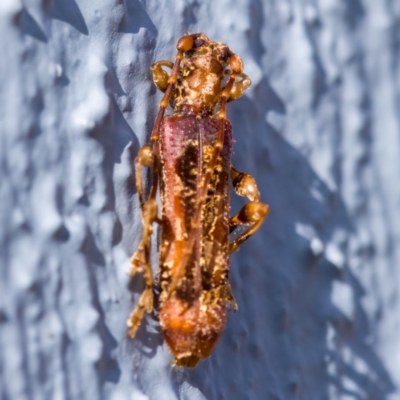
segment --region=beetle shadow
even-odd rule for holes
[[[155,293],[154,298],[154,305],[152,313],[150,314],[145,313],[134,339],[133,347],[142,355],[151,360],[155,355],[158,349],[163,343],[163,339],[158,321],[158,316],[154,310],[158,310],[158,293]],[[144,285],[143,274],[139,274],[130,281],[129,288],[130,292],[138,294],[142,294],[145,286]],[[134,302],[132,310],[137,306],[137,302]]]
[[[112,118],[113,142],[111,148],[113,171],[117,168],[128,169],[130,174],[122,174],[119,179],[114,177],[114,182],[123,195],[119,197],[119,208],[117,213],[121,222],[120,243],[125,252],[131,255],[137,247],[142,229],[138,211],[138,205],[134,201],[137,191],[136,187],[135,160],[140,147],[139,139],[123,114],[132,111],[131,105],[126,101],[123,106],[117,102],[119,97],[126,95],[114,69],[110,68],[106,77],[107,92],[115,94],[110,97]],[[130,349],[127,354],[135,353],[148,359],[152,359],[163,341],[158,322],[158,318],[154,310],[150,315],[146,313],[135,336],[134,340],[127,338],[125,342]],[[135,299],[130,306],[130,312],[137,306],[137,302],[144,289],[143,273],[138,273],[128,282],[128,291],[132,294],[136,294]],[[155,292],[154,309],[157,310],[158,296]],[[145,169],[144,175],[150,175],[150,169]],[[146,191],[150,190],[151,185],[146,183]],[[127,319],[130,313],[127,313],[125,317]],[[149,113],[154,112],[149,109]]]
[[[208,398],[246,398],[249,388],[255,398],[281,399],[295,396],[328,398],[332,386],[338,395],[350,394],[360,398],[358,394],[368,387],[368,393],[374,393],[376,398],[384,399],[395,390],[393,381],[376,352],[367,340],[371,332],[362,302],[363,292],[362,285],[346,266],[341,270],[325,258],[324,254],[317,256],[311,252],[310,239],[298,234],[298,226],[309,227],[323,243],[328,243],[337,232],[351,232],[353,228],[340,194],[331,191],[313,170],[306,158],[266,122],[259,102],[244,97],[231,105],[229,112],[236,141],[233,148],[239,151],[233,156],[233,164],[238,170],[250,173],[255,177],[261,194],[261,199],[270,205],[270,214],[260,230],[235,253],[231,257],[231,285],[239,307],[238,312],[229,314],[227,326],[212,356],[187,375],[188,380]],[[347,285],[352,290],[355,313],[351,320],[332,303],[333,287],[337,282]],[[247,202],[232,193],[232,215]],[[363,363],[364,371],[345,357],[346,351]],[[342,384],[347,378],[360,392],[350,390]],[[270,97],[266,104],[279,104],[276,99]],[[214,378],[218,376],[218,385],[210,385]],[[278,106],[279,112],[284,113],[284,107]]]

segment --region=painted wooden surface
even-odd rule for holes
[[[0,326],[0,396],[1,400],[262,399],[399,399],[395,386],[400,384],[400,184],[400,9],[398,0],[277,0],[179,0],[173,1],[105,0],[1,0],[0,5]],[[129,258],[140,240],[140,222],[133,165],[139,146],[147,141],[161,96],[151,81],[150,64],[161,59],[173,59],[177,39],[187,30],[203,32],[213,39],[227,43],[244,60],[245,70],[254,83],[247,95],[227,107],[234,135],[234,166],[255,176],[264,201],[271,205],[271,213],[261,230],[232,257],[231,282],[240,310],[229,315],[226,329],[213,356],[193,371],[175,370],[155,318],[147,318],[134,341],[127,339],[125,322],[143,286],[140,278],[128,283]],[[232,211],[240,209],[243,199],[234,199]]]

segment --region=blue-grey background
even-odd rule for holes
[[[390,0],[0,0],[0,400],[161,400],[236,399],[301,400],[341,399],[399,400],[400,370],[400,1]],[[150,64],[161,59],[174,59],[176,40],[185,32],[204,32],[213,40],[225,42],[242,58],[253,85],[243,98],[230,104],[228,112],[235,132],[234,167],[254,175],[271,213],[261,230],[231,257],[231,282],[240,310],[229,315],[228,325],[213,356],[194,370],[175,370],[155,317],[147,317],[134,341],[127,339],[125,322],[143,287],[141,276],[128,282],[129,259],[140,239],[141,229],[133,165],[139,146],[147,142],[161,96],[151,81]],[[237,211],[245,201],[234,197],[231,211]]]

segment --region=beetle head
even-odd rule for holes
[[[229,64],[229,59],[232,53],[227,45],[219,42],[215,42],[210,40],[206,35],[201,33],[191,35],[194,40],[192,49],[186,52],[185,55],[186,60],[194,62],[207,59],[216,62],[220,65],[223,71]]]

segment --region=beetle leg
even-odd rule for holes
[[[242,79],[240,81],[236,81],[233,86],[229,96],[228,102],[235,100],[241,97],[246,90],[248,89],[251,84],[251,80],[250,79],[246,74],[242,73],[237,76]]]
[[[169,61],[162,60],[157,62],[151,66],[151,70],[153,75],[153,81],[157,88],[163,92],[165,92],[168,86],[169,77],[170,77],[168,73],[161,67],[169,67],[167,68],[173,69],[174,64],[170,61]]]
[[[239,195],[247,197],[250,201],[249,203],[245,204],[241,210],[236,215],[229,220],[230,232],[231,234],[238,226],[251,225],[250,228],[245,231],[232,242],[230,243],[229,250],[230,254],[234,251],[246,240],[256,232],[261,226],[269,212],[269,206],[258,201],[260,196],[256,183],[253,177],[251,175],[235,170],[232,166],[231,171],[231,177],[235,192]]]
[[[151,243],[152,225],[157,219],[157,203],[153,194],[153,189],[149,198],[145,203],[144,199],[142,173],[142,166],[150,167],[154,164],[155,158],[154,152],[150,145],[144,145],[139,151],[138,155],[135,162],[136,182],[141,210],[143,230],[142,239],[137,250],[131,259],[131,266],[130,277],[132,277],[138,272],[144,271],[145,288],[139,300],[137,307],[131,314],[127,322],[129,328],[128,335],[132,338],[134,337],[142,319],[145,311],[151,314],[153,307],[153,292],[154,280],[150,261]],[[157,180],[152,184],[157,186]]]
[[[179,73],[180,63],[183,58],[183,53],[188,51],[192,49],[194,43],[194,39],[193,35],[188,35],[180,38],[176,46],[178,51],[175,57],[175,62],[173,65],[171,74],[168,79],[167,84],[164,95],[159,105],[160,108],[153,129],[151,137],[153,141],[159,141],[160,128],[161,122],[163,118],[165,110],[169,103],[172,93],[172,91],[176,84]]]

